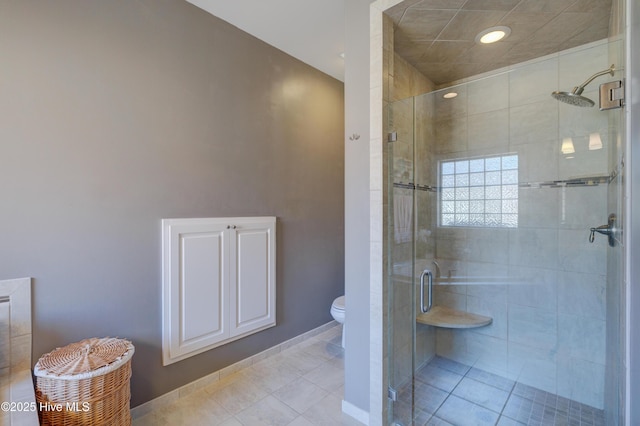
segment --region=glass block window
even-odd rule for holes
[[[491,227],[514,228],[518,227],[518,154],[509,154],[490,157],[441,161],[439,169],[440,189],[440,225],[455,227]]]

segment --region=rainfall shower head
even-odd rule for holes
[[[551,94],[555,99],[568,104],[581,107],[592,107],[596,104],[592,100],[586,97],[582,96],[584,89],[591,81],[600,76],[607,74],[614,75],[615,68],[613,64],[608,69],[594,74],[581,85],[574,88],[571,92],[555,91]]]
[[[555,91],[551,94],[555,99],[568,104],[581,107],[592,107],[596,104],[592,100],[588,98],[573,92],[565,92]]]

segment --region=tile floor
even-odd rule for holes
[[[334,426],[338,425],[361,426],[358,421],[342,413],[341,407],[344,388],[344,362],[341,344],[341,326],[336,326],[324,332],[201,389],[133,421],[133,426],[196,425],[241,426],[282,425],[300,426],[319,425]]]
[[[295,426],[326,425],[362,426],[358,421],[342,413],[341,406],[344,387],[344,355],[341,345],[341,327],[337,326],[235,373],[133,421],[133,426],[161,426],[202,425],[237,426],[286,425]],[[530,425],[604,426],[604,415],[602,411],[445,358],[435,357],[431,362],[418,371],[414,383],[414,426],[468,426],[495,425],[499,426]],[[400,425],[411,426],[411,405],[402,401],[411,399],[410,389],[400,390],[396,411]]]
[[[471,426],[494,425],[502,426],[523,425],[604,426],[604,415],[603,411],[466,365],[445,358],[435,357],[432,361],[418,371],[414,383],[414,426],[437,425]],[[396,413],[400,424],[409,425],[411,414],[411,392],[408,388],[400,390]]]

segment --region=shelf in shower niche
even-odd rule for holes
[[[449,308],[440,306],[434,306],[426,313],[417,314],[416,321],[423,324],[444,328],[453,328],[462,329],[482,327],[492,323],[492,318]]]

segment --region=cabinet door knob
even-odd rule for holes
[[[233,225],[233,229],[236,229],[238,227],[235,225]]]
[[[227,225],[227,229],[230,229],[232,227],[229,225]]]

